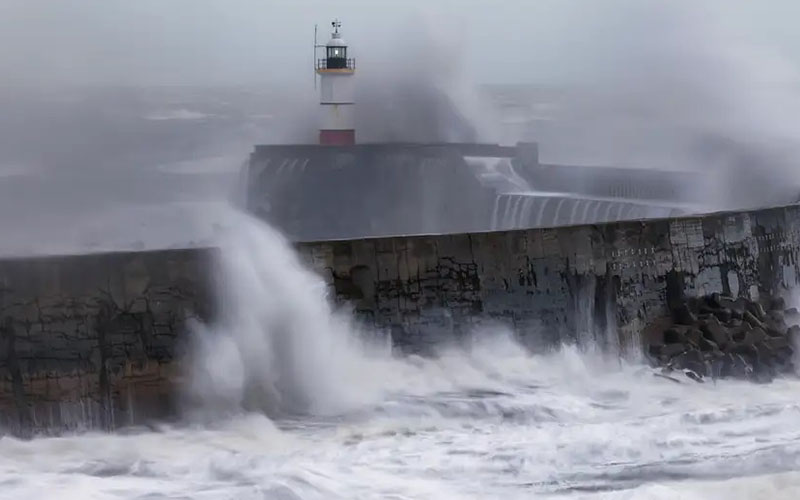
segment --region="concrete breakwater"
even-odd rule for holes
[[[179,371],[174,362],[181,354],[188,321],[193,318],[203,320],[211,317],[208,272],[210,260],[209,250],[171,250],[166,251],[123,253],[9,259],[0,261],[0,423],[5,430],[17,431],[87,427],[107,428],[162,417],[173,412],[174,381],[179,379]]]
[[[422,351],[441,340],[467,335],[490,322],[510,325],[524,343],[540,346],[564,341],[591,342],[627,354],[642,352],[641,333],[669,313],[671,303],[714,292],[756,300],[760,294],[781,295],[796,287],[799,275],[800,207],[790,206],[751,211],[713,214],[697,217],[514,231],[310,242],[295,245],[303,259],[322,276],[337,304],[347,305],[364,324],[390,334],[395,344],[404,349]],[[214,251],[209,248],[110,254],[0,260],[0,416],[4,428],[13,431],[84,426],[111,428],[175,415],[181,365],[191,320],[206,321],[214,316],[213,283]]]
[[[760,383],[770,383],[776,376],[796,373],[795,348],[800,340],[800,316],[796,307],[786,309],[786,301],[782,298],[773,299],[765,296],[753,301],[740,297],[735,299],[715,293],[705,297],[692,297],[671,308],[672,316],[650,325],[647,351],[650,364],[662,367],[660,376],[679,382],[673,375],[684,375],[702,384],[706,378],[738,378]]]

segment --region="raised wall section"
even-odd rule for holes
[[[398,235],[455,233],[567,225],[571,223],[596,223],[695,213],[705,204],[699,202],[707,196],[706,179],[696,173],[598,167],[583,167],[540,164],[537,143],[523,143],[510,147],[487,144],[362,144],[342,147],[290,145],[256,146],[245,169],[243,197],[248,211],[269,222],[297,241],[393,236]]]
[[[593,339],[610,348],[638,348],[638,334],[647,323],[667,313],[669,301],[688,295],[716,292],[750,297],[794,289],[799,281],[800,208],[792,206],[748,212],[715,214],[702,217],[501,232],[332,241],[297,244],[301,256],[324,277],[338,303],[351,305],[362,322],[391,334],[400,347],[420,351],[443,339],[467,334],[475,328],[495,321],[510,325],[525,342],[539,346],[568,339]],[[188,320],[213,317],[210,280],[213,250],[186,250],[6,260],[0,262],[0,413],[4,427],[13,430],[84,425],[110,428],[174,414],[183,345],[189,339]]]
[[[488,229],[488,220],[495,196],[494,191],[483,187],[464,160],[466,153],[478,156],[496,155],[502,157],[515,155],[515,149],[490,145],[466,144],[417,145],[407,144],[363,144],[354,146],[257,146],[251,157],[247,172],[246,204],[248,211],[279,228],[293,239],[302,241],[369,236],[474,231]]]

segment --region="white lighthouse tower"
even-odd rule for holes
[[[334,145],[338,146],[355,144],[354,88],[355,60],[348,57],[348,48],[340,32],[341,23],[336,20],[332,22],[333,31],[327,44],[322,46],[315,45],[316,72],[320,77],[321,90],[320,101],[321,109],[319,141],[321,145]],[[319,46],[325,49],[324,59],[316,59],[316,50]]]

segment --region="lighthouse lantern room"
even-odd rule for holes
[[[319,138],[320,144],[338,146],[355,144],[354,88],[353,79],[355,72],[355,60],[348,57],[348,46],[340,34],[341,23],[337,20],[332,22],[333,29],[330,40],[324,45],[315,45],[316,72],[320,78],[320,127]],[[316,58],[318,48],[325,48],[324,58],[320,59]]]

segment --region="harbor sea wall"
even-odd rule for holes
[[[401,349],[426,352],[435,343],[479,332],[498,323],[511,327],[523,342],[539,347],[568,340],[593,341],[607,348],[635,354],[641,347],[639,336],[646,326],[669,314],[669,305],[687,296],[719,293],[750,298],[791,292],[799,283],[800,207],[790,206],[743,212],[720,213],[696,217],[513,231],[303,242],[296,245],[301,257],[323,277],[337,303],[352,309],[362,323],[389,334]],[[212,273],[214,249],[194,249],[0,260],[0,418],[5,429],[16,431],[83,426],[111,428],[175,415],[182,360],[190,335],[190,322],[214,318]]]
[[[180,378],[180,371],[175,362],[182,354],[189,319],[205,320],[212,315],[207,272],[212,261],[209,250],[169,250],[164,251],[25,258],[0,260],[0,426],[14,432],[85,427],[108,429],[174,413],[174,385]]]
[[[755,299],[762,295],[783,295],[796,288],[799,279],[800,207],[792,206],[750,211],[720,213],[691,217],[526,230],[303,243],[299,248],[308,262],[326,277],[339,302],[349,303],[363,322],[390,332],[396,344],[412,350],[422,350],[445,339],[465,335],[498,322],[512,328],[521,340],[532,345],[588,340],[635,355],[641,348],[640,335],[647,325],[669,314],[669,305],[686,297],[718,293]]]

